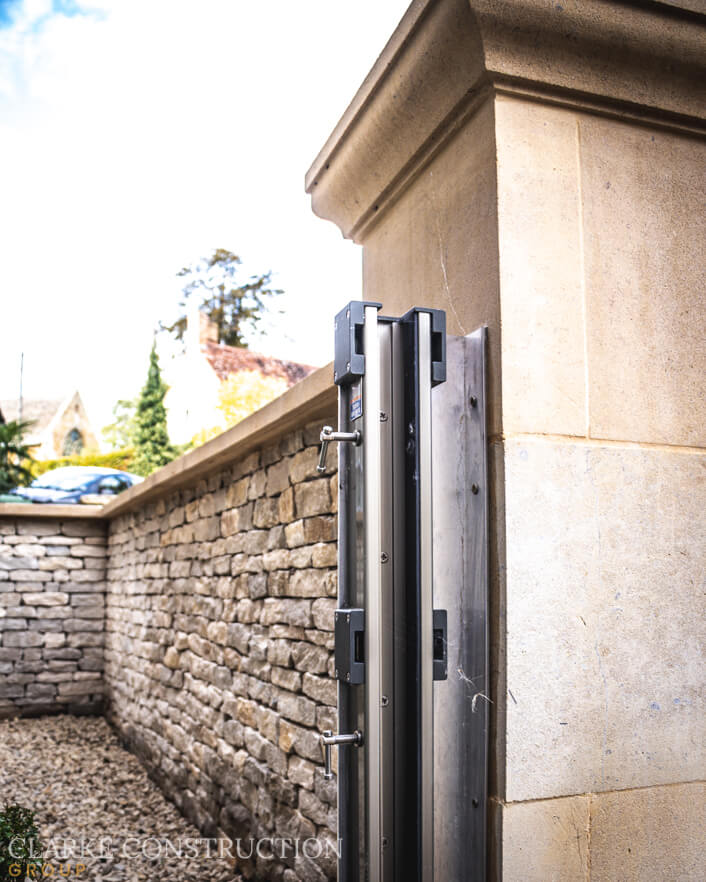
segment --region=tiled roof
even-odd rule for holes
[[[22,417],[26,421],[30,421],[34,423],[30,430],[33,436],[41,433],[49,424],[63,403],[61,400],[46,400],[24,399]],[[0,400],[0,410],[7,422],[19,419],[19,403],[17,399]]]
[[[221,380],[225,380],[230,375],[245,371],[256,371],[265,376],[281,377],[285,379],[290,387],[312,373],[316,368],[312,366],[282,360],[254,352],[248,349],[209,342],[201,344],[201,349],[213,369]]]

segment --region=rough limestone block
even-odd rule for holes
[[[302,642],[293,644],[292,651],[292,657],[294,665],[298,670],[311,673],[322,673],[326,671],[328,667],[329,653],[321,647],[311,645],[307,643]]]
[[[288,763],[287,776],[292,783],[305,788],[308,790],[313,790],[314,782],[314,774],[315,768],[314,764],[307,760],[295,755],[290,755]]]
[[[306,726],[314,727],[316,720],[316,706],[313,702],[299,695],[294,695],[288,692],[280,692],[277,701],[277,711],[283,717]]]
[[[17,556],[13,553],[12,555],[6,554],[0,555],[0,570],[29,570],[38,564],[36,557],[30,556]]]
[[[72,545],[70,551],[71,556],[84,558],[88,557],[105,558],[107,549],[104,546],[85,543],[83,544]]]
[[[69,603],[69,595],[61,592],[44,592],[42,593],[27,593],[23,595],[23,600],[27,605],[53,607],[65,605]]]
[[[272,667],[270,675],[272,684],[274,685],[293,692],[300,692],[302,687],[302,675],[298,671],[277,667]]]
[[[19,647],[17,648],[37,647],[43,645],[44,641],[44,636],[34,631],[21,630],[23,631],[17,631],[5,632],[2,639],[4,647],[8,648]]]
[[[33,582],[46,582],[51,581],[52,575],[49,573],[31,569],[18,569],[10,572],[10,580],[16,582],[28,583]]]
[[[261,623],[265,625],[274,624],[278,622],[305,627],[311,625],[311,600],[301,600],[273,598],[267,597],[264,601]]]
[[[266,493],[269,496],[277,495],[289,487],[289,461],[285,459],[267,468]]]
[[[335,543],[317,543],[311,548],[312,558],[312,565],[315,567],[335,567],[337,563],[337,547]]]
[[[295,508],[297,517],[304,518],[330,512],[331,502],[328,481],[324,480],[316,480],[296,485],[294,489],[295,497]]]
[[[302,691],[307,695],[319,702],[334,707],[337,705],[337,680],[326,677],[322,677],[309,673],[305,673],[303,677],[302,687]]]
[[[66,570],[79,569],[83,567],[83,560],[68,556],[50,555],[38,561],[38,566],[41,571]],[[67,554],[71,550],[66,547]]]

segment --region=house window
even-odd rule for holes
[[[65,437],[63,447],[63,455],[69,456],[81,453],[84,447],[84,442],[82,434],[77,428],[73,428]]]

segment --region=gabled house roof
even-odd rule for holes
[[[278,359],[273,357],[254,352],[248,349],[207,341],[201,343],[201,349],[209,364],[221,380],[225,380],[231,375],[244,371],[256,371],[265,376],[280,377],[286,380],[290,387],[312,373],[316,368],[312,366]]]
[[[60,400],[46,399],[23,399],[22,420],[34,423],[30,428],[30,434],[33,438],[42,434],[55,416],[64,402]],[[19,399],[9,399],[0,401],[0,411],[7,422],[19,419]]]

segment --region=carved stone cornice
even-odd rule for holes
[[[491,93],[510,93],[534,99],[706,134],[706,16],[697,10],[700,0],[683,0],[679,3],[662,0],[470,0],[415,0],[307,174],[306,185],[315,214],[334,221],[348,238],[363,239],[367,227],[478,105]]]

